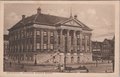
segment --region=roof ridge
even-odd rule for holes
[[[37,18],[39,14],[34,14],[36,15],[33,21],[34,24],[35,22],[35,21]]]
[[[60,16],[48,14],[40,13],[43,15],[53,16],[54,17],[65,18],[67,19],[67,17]]]

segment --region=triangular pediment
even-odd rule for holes
[[[71,21],[64,23],[64,25],[68,25],[75,26],[81,26],[79,24],[72,20]]]
[[[57,25],[68,26],[79,27],[83,29],[84,30],[92,31],[92,29],[91,29],[84,24],[82,22],[75,18],[72,17],[70,18],[69,19],[58,22],[55,24],[53,25]]]
[[[76,26],[81,27],[81,25],[74,19],[70,19],[72,20],[69,20],[65,22],[62,23],[62,25],[63,25]]]

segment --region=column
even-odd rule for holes
[[[41,51],[43,51],[43,30],[41,28]]]
[[[89,38],[89,42],[90,42],[89,47],[90,53],[92,49],[92,47],[91,36],[90,34]]]
[[[54,32],[54,39],[55,41],[54,46],[54,50],[57,51],[58,51],[58,33],[56,29]]]
[[[80,52],[82,52],[82,32],[80,30]]]
[[[87,36],[85,34],[85,52],[87,52]]]
[[[70,50],[70,46],[69,37],[69,30],[67,30],[67,52],[71,52],[68,50]]]
[[[77,52],[77,42],[76,35],[76,31],[73,31],[73,42],[74,52]]]
[[[48,40],[48,44],[47,47],[48,45],[47,50],[50,51],[50,39],[51,35],[50,37],[50,31],[47,31],[48,35],[48,39],[47,37]]]
[[[64,52],[63,51],[63,33],[62,35],[63,31],[61,28],[60,33],[60,51]]]
[[[36,51],[36,29],[34,29],[34,51]],[[29,43],[28,44],[29,46]],[[29,47],[28,46],[28,48],[29,48]]]

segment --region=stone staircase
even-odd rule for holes
[[[57,56],[58,57],[59,56],[59,52],[55,52],[57,53],[42,53],[38,54],[36,59],[38,64],[47,64],[45,63],[49,64],[53,64],[55,62],[53,62],[55,57]]]

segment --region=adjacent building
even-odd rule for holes
[[[113,40],[105,39],[102,44],[102,59],[105,60],[111,60],[111,57],[115,56],[114,55],[114,37]]]
[[[93,59],[92,57],[93,61],[100,59],[102,56],[102,42],[94,41],[92,41],[92,55]]]
[[[66,61],[67,64],[76,63],[87,62],[91,62],[92,60],[91,41],[92,29],[91,29],[87,26],[77,19],[77,15],[68,17],[69,18],[63,17],[61,17],[48,14],[43,14],[40,7],[37,10],[37,14],[27,17],[24,15],[22,15],[22,19],[15,25],[11,28],[9,30],[9,58],[12,62],[27,63],[35,63],[39,64],[50,63],[62,63],[62,64]]]
[[[4,35],[4,58],[7,59],[8,58],[8,54],[7,54],[9,51],[9,36],[8,35]]]

